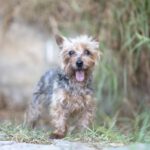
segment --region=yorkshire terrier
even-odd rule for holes
[[[47,110],[49,117],[50,123],[53,128],[53,132],[51,133],[50,138],[55,138],[57,139],[65,137],[68,131],[69,127],[71,127],[71,122],[73,123],[76,129],[86,129],[92,122],[94,118],[95,110],[95,102],[93,94],[92,81],[92,75],[94,67],[99,57],[99,50],[98,52],[99,45],[99,41],[91,37],[85,35],[74,38],[67,38],[57,35],[56,36],[56,41],[59,47],[62,61],[60,68],[55,68],[51,69],[42,76],[33,94],[33,99],[31,104],[28,109],[27,116],[28,124],[33,127],[37,124],[38,120],[41,118],[43,110]]]

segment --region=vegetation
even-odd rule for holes
[[[1,134],[0,140],[10,140],[20,142],[35,143],[39,143],[46,144],[50,143],[49,137],[50,133],[51,132],[46,130],[48,129],[42,130],[44,129],[37,129],[33,130],[29,129],[25,126],[23,124],[19,125],[17,125],[10,123],[7,122],[0,125],[0,136]],[[127,143],[127,140],[129,140],[129,137],[126,141],[125,138],[125,136],[119,133],[117,130],[107,129],[105,127],[99,126],[98,127],[94,127],[91,129],[89,129],[85,132],[81,134],[82,133],[72,134],[67,136],[66,139],[72,141],[82,141],[92,143],[99,143],[99,144],[103,142],[103,144],[107,144],[115,142],[116,143]]]
[[[88,0],[84,1],[84,6],[82,0],[78,0],[74,1],[66,0],[61,1],[57,0],[54,1],[50,0],[33,0],[19,1],[21,2],[7,0],[9,5],[6,4],[4,26],[10,19],[10,13],[12,18],[24,18],[24,21],[35,24],[44,29],[44,31],[54,32],[58,30],[62,32],[64,35],[80,33],[87,33],[93,35],[98,35],[100,42],[100,48],[103,53],[100,60],[95,73],[95,88],[98,105],[97,106],[97,119],[96,127],[84,134],[93,139],[97,139],[97,137],[104,140],[126,142],[150,142],[150,118],[149,114],[150,112],[149,108],[150,104],[150,0],[118,0],[114,1],[98,0]],[[4,132],[8,134],[8,139],[31,141],[39,143],[47,143],[46,136],[40,131],[29,131],[21,126],[14,128],[10,125],[3,125],[0,128],[0,132]],[[13,11],[17,8],[19,8],[18,16],[13,15],[9,10]],[[83,139],[85,135],[78,135],[78,139]]]
[[[23,125],[15,125],[11,123],[7,123],[9,122],[5,123],[4,123],[0,125],[0,140],[10,140],[19,142],[36,143],[40,143],[45,144],[49,143],[48,138],[48,134],[42,130],[30,130],[26,127]]]
[[[150,16],[149,18],[150,10],[150,2],[146,0],[142,1],[138,0],[132,1],[129,0],[125,1],[116,2],[116,6],[113,6],[112,10],[113,14],[112,13],[113,22],[109,29],[111,34],[110,45],[108,48],[106,40],[102,48],[104,54],[96,73],[96,83],[98,101],[100,102],[99,107],[99,111],[98,115],[101,121],[108,125],[113,120],[109,118],[115,118],[114,124],[120,128],[118,129],[129,136],[131,132],[132,141],[133,140],[144,142],[148,141],[145,135],[149,133],[149,125],[150,121],[149,116],[149,108],[150,100],[149,96],[150,85],[150,81],[148,78],[150,75]],[[106,112],[104,114],[101,112]]]
[[[130,133],[126,135],[121,133],[117,128],[112,120],[110,118],[110,126],[108,127],[104,126],[94,126],[90,128],[85,132],[68,135],[64,138],[67,140],[74,141],[81,141],[85,142],[90,143],[96,146],[100,145],[105,146],[111,145],[113,142],[117,146],[135,142],[140,142],[149,143],[150,141],[150,133],[146,131],[148,126],[147,124],[149,120],[148,121],[149,118],[142,120],[144,122],[141,129],[140,127],[139,129],[139,122],[142,117],[142,115],[140,119],[139,117],[133,124],[136,129],[135,131]],[[20,142],[34,143],[37,144],[49,144],[52,142],[49,140],[50,130],[44,129],[36,129],[32,130],[28,128],[22,124],[18,125],[6,122],[0,125],[0,140],[8,140]]]

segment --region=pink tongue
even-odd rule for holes
[[[84,71],[76,71],[75,77],[76,75],[76,80],[80,82],[84,80],[85,76],[84,75]]]

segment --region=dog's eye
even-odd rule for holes
[[[74,52],[76,51],[71,50],[67,53],[71,56],[76,53]]]
[[[86,55],[91,55],[90,51],[86,49],[84,52]]]

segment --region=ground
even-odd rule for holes
[[[22,125],[14,125],[11,123],[6,122],[8,123],[1,123],[0,128],[0,149],[3,150],[7,150],[11,148],[11,150],[19,149],[24,150],[29,150],[27,149],[34,150],[38,150],[39,148],[42,150],[49,150],[47,149],[56,150],[68,150],[74,150],[78,149],[87,150],[130,150],[134,149],[138,150],[148,150],[150,145],[146,144],[134,144],[130,142],[129,141],[128,137],[126,137],[112,130],[112,131],[104,129],[105,128],[100,127],[96,129],[90,129],[84,133],[80,134],[82,133],[72,135],[68,135],[65,139],[61,140],[50,140],[48,137],[50,133],[50,131],[43,129],[39,129],[31,130],[21,124]]]

